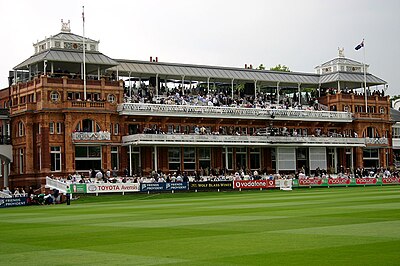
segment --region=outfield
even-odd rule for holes
[[[83,198],[66,205],[17,207],[0,210],[0,265],[187,265],[398,265],[400,257],[400,186],[371,187],[300,189],[285,192],[274,190],[262,191],[158,194],[106,195]]]

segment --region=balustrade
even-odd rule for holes
[[[109,140],[111,139],[111,135],[110,132],[106,131],[101,131],[99,132],[76,132],[72,133],[72,140],[85,141],[91,140],[89,141],[97,140],[95,141]]]
[[[136,135],[124,136],[121,141],[126,144],[129,143],[146,144],[151,145],[152,143],[157,144],[162,144],[185,143],[191,144],[224,145],[235,145],[246,144],[250,145],[291,144],[295,145],[300,144],[317,144],[326,146],[327,145],[356,146],[365,146],[366,142],[364,138],[345,138],[337,137],[339,138],[329,137],[302,137],[298,136],[294,137],[282,136],[251,136],[243,135],[245,136],[227,135],[204,135],[192,134],[188,135],[182,134],[134,134]]]
[[[146,114],[166,116],[167,115],[182,115],[203,116],[205,115],[217,117],[230,117],[228,118],[236,117],[254,119],[271,119],[272,116],[277,119],[291,119],[314,120],[318,121],[322,120],[350,122],[352,119],[352,114],[347,112],[325,111],[302,110],[288,109],[274,109],[231,107],[198,106],[182,105],[153,104],[133,103],[123,103],[118,106],[118,110],[122,115],[137,114]]]

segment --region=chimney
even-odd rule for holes
[[[156,62],[158,62],[158,57],[156,57]]]
[[[250,63],[250,69],[253,69],[253,67]]]
[[[245,69],[247,69],[247,64],[245,64]]]
[[[154,61],[152,60],[152,56],[150,56],[150,62]]]

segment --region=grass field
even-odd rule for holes
[[[319,189],[299,189],[292,191],[265,191],[156,194],[110,195],[82,198],[68,205],[17,207],[0,210],[0,265],[278,265],[400,265],[400,186],[384,187],[367,187]]]

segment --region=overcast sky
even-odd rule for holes
[[[32,43],[60,32],[62,19],[71,21],[71,31],[82,36],[82,5],[85,5],[85,36],[100,41],[99,51],[114,59],[125,59],[148,60],[150,56],[158,56],[159,61],[169,62],[238,67],[243,67],[245,63],[257,66],[262,63],[268,68],[282,63],[297,72],[314,72],[314,67],[336,57],[338,53],[337,48],[342,46],[346,57],[363,62],[363,50],[355,51],[354,47],[365,38],[366,63],[370,65],[370,72],[388,82],[390,95],[400,95],[400,76],[397,64],[400,60],[400,0],[338,0],[334,1],[316,0],[284,0],[280,1],[258,0],[193,0],[114,0],[110,1],[74,0],[65,1],[43,0],[15,0],[0,2],[1,43],[0,88],[7,87],[8,71],[29,57],[34,54]]]

